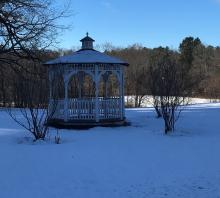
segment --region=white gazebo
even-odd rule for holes
[[[124,104],[124,66],[128,66],[128,63],[100,52],[93,49],[93,44],[94,40],[86,34],[86,37],[81,40],[82,44],[82,48],[74,53],[44,63],[49,66],[50,97],[49,102],[49,112],[51,116],[49,119],[49,123],[56,125],[72,126],[103,125],[112,125],[124,124],[125,119]]]

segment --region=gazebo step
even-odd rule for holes
[[[63,121],[65,120],[51,119],[53,120],[48,121],[48,123],[47,123],[49,126],[61,129],[66,129],[64,128],[71,129],[86,129],[98,126],[108,127],[112,127],[127,126],[131,124],[125,120],[127,119],[121,120],[117,119],[107,120],[101,120],[98,122],[93,121],[89,120],[70,120],[67,122]]]

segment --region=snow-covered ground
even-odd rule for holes
[[[86,130],[60,130],[62,144],[58,145],[53,143],[54,135],[51,131],[49,141],[33,143],[25,131],[13,122],[4,111],[0,111],[0,198],[7,198],[161,198],[165,197],[174,198],[220,198],[220,103],[209,104],[192,105],[186,108],[177,124],[176,132],[167,136],[163,134],[163,120],[155,118],[153,108],[133,109],[126,109],[126,115],[132,126],[112,128],[105,128],[99,127]]]

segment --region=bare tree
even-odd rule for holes
[[[49,46],[53,44],[56,40],[58,34],[58,30],[65,28],[64,26],[58,25],[57,21],[61,18],[67,16],[67,9],[65,8],[61,10],[57,7],[55,8],[52,0],[2,0],[0,3],[0,63],[17,63],[18,59],[16,58],[36,58],[36,54],[35,51],[39,53],[39,49],[45,49]]]
[[[155,49],[151,54],[153,55],[150,58],[151,64],[149,68],[148,67],[148,72],[147,85],[149,88],[150,94],[152,97],[152,103],[156,113],[157,117],[158,118],[162,117],[159,98],[160,93],[160,89],[156,80],[156,79],[160,78],[159,73],[155,67],[154,68],[155,60],[155,59],[160,58],[157,56],[161,56],[159,54],[157,55],[155,51]]]
[[[20,112],[24,119],[20,119],[16,114],[14,110],[10,108],[8,110],[10,116],[18,123],[30,132],[36,139],[44,139],[49,127],[45,124],[52,115],[51,111],[49,112],[47,107],[48,103],[48,84],[46,76],[47,72],[42,70],[39,62],[48,47],[56,43],[56,39],[61,30],[66,29],[68,26],[59,25],[58,21],[62,18],[68,16],[69,1],[66,1],[66,7],[59,8],[54,1],[50,0],[2,0],[0,3],[0,61],[1,69],[9,66],[13,69],[14,78],[11,79],[14,91],[12,92],[14,96],[12,103],[18,105]],[[4,83],[2,83],[3,88]]]
[[[171,131],[174,131],[176,121],[178,120],[181,110],[182,110],[181,105],[184,105],[186,101],[186,96],[187,94],[184,88],[184,81],[180,67],[178,59],[178,54],[169,50],[168,48],[163,48],[159,47],[161,48],[154,49],[154,53],[151,57],[150,61],[151,67],[150,66],[151,74],[151,80],[155,83],[154,85],[156,89],[154,93],[155,93],[156,99],[160,107],[160,112],[163,118],[165,126],[165,134]]]
[[[19,90],[22,103],[21,105],[20,103],[19,111],[22,116],[22,118],[17,114],[16,109],[10,108],[8,108],[8,112],[11,117],[19,124],[27,130],[34,136],[35,140],[42,139],[44,139],[48,129],[47,125],[45,125],[45,122],[49,116],[47,108],[47,87],[45,87],[45,79],[37,75],[32,76],[34,75],[29,74],[28,76],[19,75],[18,78],[22,81],[15,87]]]
[[[52,78],[50,82],[52,84],[56,84],[56,90],[53,94],[54,101],[48,107],[48,100],[49,86],[46,73],[41,71],[36,63],[37,62],[32,62],[29,66],[35,69],[35,73],[27,72],[24,76],[17,72],[15,80],[20,79],[20,82],[16,87],[20,93],[20,99],[21,103],[17,109],[12,108],[8,108],[7,110],[9,114],[13,119],[16,122],[23,127],[34,136],[34,139],[37,140],[41,139],[44,140],[48,132],[49,127],[47,123],[53,116],[56,111],[57,104],[55,99],[60,96],[58,91],[62,89],[58,86],[62,86],[62,84],[57,82],[58,76],[54,76],[57,78]]]
[[[24,61],[26,60],[39,61],[45,53],[47,53],[46,49],[51,46],[57,43],[57,37],[63,30],[68,28],[70,25],[62,25],[59,21],[60,19],[65,17],[70,16],[70,0],[66,0],[62,2],[63,6],[58,7],[57,3],[51,0],[2,0],[0,4],[0,68],[5,74],[5,70],[12,69],[17,73],[22,73],[25,69],[25,72],[29,71],[24,66]],[[4,97],[5,90],[2,91]]]
[[[153,99],[153,106],[156,112],[157,116],[157,118],[161,118],[162,117],[161,108],[160,101],[160,97],[154,94],[152,95]]]

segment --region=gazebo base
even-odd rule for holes
[[[127,122],[125,118],[123,120],[117,119],[105,120],[101,120],[98,122],[88,120],[70,120],[67,122],[61,119],[53,119],[49,120],[47,124],[52,127],[54,127],[60,129],[86,129],[98,126],[109,127],[110,127],[129,126],[130,124],[131,123]]]

